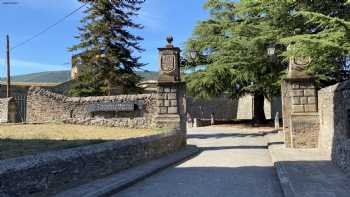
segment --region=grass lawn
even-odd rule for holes
[[[58,124],[39,124],[35,125],[27,124],[21,125],[0,125],[0,160],[2,160],[36,153],[40,153],[52,150],[57,150],[99,143],[116,140],[152,135],[161,133],[163,130],[155,129],[125,129],[104,127]]]

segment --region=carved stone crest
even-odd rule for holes
[[[173,55],[163,55],[165,56],[161,56],[161,70],[166,73],[170,73],[174,71],[175,71],[176,67],[175,69],[176,61],[176,57]]]
[[[294,57],[290,59],[290,60],[288,72],[288,78],[307,78],[312,77],[306,72],[306,68],[311,62],[311,58],[309,57]]]
[[[180,60],[180,52],[181,52],[180,48],[176,47],[175,48],[172,44],[173,39],[170,35],[167,39],[168,44],[163,48],[159,48],[160,71],[159,82],[171,82],[180,81],[180,64],[179,66]]]
[[[311,58],[309,57],[301,57],[297,58],[292,58],[292,60],[294,64],[294,65],[305,66],[309,65],[311,62]]]

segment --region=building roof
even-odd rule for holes
[[[61,84],[62,83],[40,83],[24,82],[11,82],[11,86],[19,86],[32,87],[30,86],[39,87],[54,87]],[[7,82],[1,81],[0,80],[0,85],[6,86],[7,84]]]

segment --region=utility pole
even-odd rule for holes
[[[11,97],[11,79],[10,62],[10,39],[8,34],[6,37],[6,43],[7,59],[7,98]]]

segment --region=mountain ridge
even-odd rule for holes
[[[60,71],[50,71],[34,73],[13,76],[11,77],[11,81],[15,82],[32,83],[62,83],[71,80],[71,72],[67,70],[64,70]],[[157,80],[158,78],[158,72],[152,71],[148,71],[150,72],[135,72],[144,78],[143,80]],[[7,80],[5,78],[1,78],[1,81]]]

